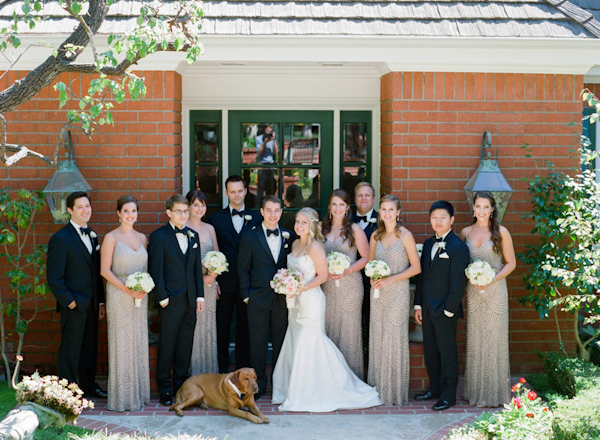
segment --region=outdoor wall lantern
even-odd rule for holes
[[[68,195],[76,191],[90,191],[92,188],[83,176],[77,167],[73,157],[73,148],[71,132],[67,130],[64,135],[64,145],[66,150],[65,160],[59,163],[59,169],[56,170],[43,191],[55,223],[65,224],[69,221],[70,217],[68,213],[66,204]]]
[[[495,199],[498,219],[501,223],[504,214],[506,210],[513,191],[508,182],[498,167],[497,156],[497,148],[496,151],[496,160],[491,160],[491,153],[489,150],[485,159],[485,148],[492,148],[492,137],[490,131],[485,131],[482,140],[480,162],[474,174],[463,188],[470,208],[473,209],[473,196],[479,191],[486,190],[491,192]]]

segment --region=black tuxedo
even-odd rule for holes
[[[98,387],[95,382],[96,368],[99,303],[104,303],[104,287],[100,272],[99,242],[97,237],[90,237],[92,248],[91,254],[73,225],[70,222],[52,236],[48,244],[47,275],[48,283],[57,300],[57,310],[61,315],[61,341],[58,362],[58,375],[70,382],[76,382],[78,373],[80,388],[87,393]],[[73,309],[67,308],[73,301],[78,305]]]
[[[363,329],[364,328],[366,332],[363,342],[365,350],[365,366],[368,362],[368,345],[369,337],[370,315],[370,291],[371,287],[370,282],[370,278],[365,275],[364,268],[361,272],[363,283],[364,295],[363,293],[362,314]],[[378,228],[377,222],[369,222],[364,230],[365,233],[369,242],[372,235]],[[378,219],[378,212],[374,210],[371,213],[370,219]],[[358,214],[356,211],[353,215],[353,222],[359,224]]]
[[[421,260],[422,272],[418,278],[414,304],[422,307],[424,348],[425,361],[430,381],[429,390],[434,394],[441,394],[441,398],[453,404],[456,402],[456,389],[458,381],[458,359],[456,339],[456,331],[458,318],[463,316],[462,300],[467,284],[465,270],[470,261],[469,250],[465,243],[451,231],[445,238],[445,249],[439,249],[432,261],[431,252],[436,238],[432,237],[424,242]],[[445,315],[444,310],[454,314],[451,318]]]
[[[188,228],[184,228],[188,245],[187,253],[182,253],[175,231],[169,222],[155,231],[150,236],[148,247],[148,270],[155,283],[154,293],[157,303],[168,298],[169,302],[165,308],[159,306],[159,337],[157,359],[157,381],[160,394],[176,392],[187,378],[191,357],[196,319],[196,300],[204,296],[200,244],[198,234]]]
[[[293,239],[290,232],[280,227],[281,236],[279,254],[275,262],[268,244],[262,225],[258,225],[245,233],[241,240],[238,259],[241,298],[248,298],[247,310],[250,334],[251,363],[258,376],[258,384],[260,392],[265,392],[267,385],[266,365],[267,361],[269,325],[271,329],[273,352],[272,364],[275,365],[281,349],[287,327],[287,309],[284,295],[276,294],[270,286],[270,282],[278,270],[287,266],[287,256],[290,252]],[[287,238],[283,237],[284,233],[290,234]]]
[[[242,234],[261,223],[263,218],[258,212],[247,209],[242,212],[244,216],[248,215],[253,216],[251,220],[244,220],[242,229],[238,235],[233,225],[229,206],[210,216],[208,222],[215,228],[219,250],[224,253],[229,264],[229,270],[218,277],[221,293],[217,305],[216,317],[217,323],[217,345],[219,372],[223,373],[228,372],[230,363],[229,354],[229,346],[232,320],[234,309],[236,314],[235,357],[237,368],[250,367],[250,348],[248,322],[246,306],[242,301],[239,293],[238,262],[238,251]]]

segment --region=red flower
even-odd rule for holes
[[[525,384],[526,382],[525,378],[520,378],[519,381],[521,384]]]
[[[523,403],[521,399],[517,397],[513,399],[513,403],[519,410],[522,407]]]
[[[528,399],[533,401],[534,400],[537,398],[537,394],[532,390],[530,392],[529,390],[528,396],[527,394]]]
[[[532,413],[527,413],[526,416],[530,418],[534,418],[534,414]]]
[[[518,383],[514,385],[513,385],[511,389],[511,393],[512,392],[514,393],[518,391],[521,386],[522,385]]]
[[[544,412],[548,412],[550,410],[546,407],[544,407],[543,410]]]

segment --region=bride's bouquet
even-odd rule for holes
[[[332,251],[327,255],[328,271],[331,274],[335,275],[339,275],[343,274],[345,270],[349,268],[351,264],[351,260],[346,254],[339,252]],[[339,280],[335,280],[335,286],[337,287],[341,286]]]
[[[385,261],[379,260],[371,260],[365,267],[365,272],[366,276],[371,278],[374,280],[378,280],[389,276],[391,272],[389,265]],[[374,289],[373,299],[379,298],[379,289]]]
[[[205,256],[202,261],[202,265],[210,272],[220,275],[224,272],[228,271],[228,262],[225,255],[221,252],[215,251],[209,251]]]
[[[286,295],[286,304],[288,308],[293,308],[295,305],[295,297],[291,297],[289,296],[298,294],[299,288],[304,285],[304,281],[302,273],[296,270],[283,268],[278,270],[270,284],[271,287],[276,293]]]
[[[149,273],[145,272],[136,272],[129,275],[127,278],[125,283],[126,287],[137,292],[143,292],[148,293],[154,289],[155,284],[152,278]],[[135,298],[134,303],[135,307],[140,307],[142,299]]]
[[[470,283],[476,286],[485,286],[489,284],[493,281],[495,276],[495,272],[488,262],[480,260],[475,260],[465,269],[465,273]],[[485,293],[485,290],[479,290],[480,293]]]

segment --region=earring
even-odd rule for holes
[[[119,223],[123,222],[122,221],[121,217],[119,217]]]

